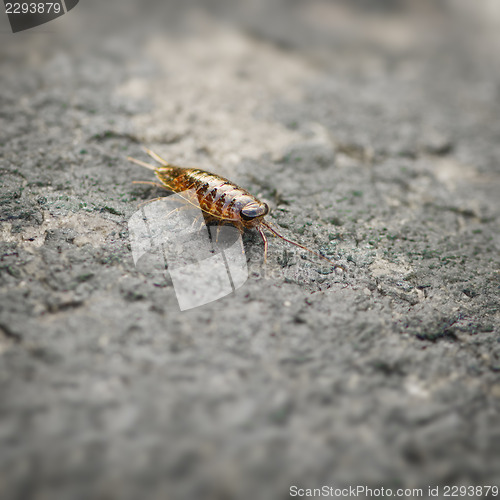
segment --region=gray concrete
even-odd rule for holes
[[[499,323],[500,177],[500,30],[495,2],[480,2],[469,12],[466,2],[275,2],[265,6],[211,2],[209,8],[186,10],[153,2],[82,2],[70,13],[45,27],[12,36],[3,25],[1,50],[0,373],[0,498],[10,499],[52,499],[288,498],[289,487],[353,486],[425,488],[431,485],[500,485],[500,338]],[[271,220],[288,236],[339,261],[348,271],[335,271],[275,237],[271,238],[268,265],[262,266],[262,245],[257,234],[244,235],[252,276],[235,294],[181,314],[169,276],[139,273],[132,260],[127,223],[140,202],[162,194],[157,188],[131,184],[131,180],[152,180],[152,174],[126,161],[127,154],[144,159],[143,143],[180,165],[195,165],[225,175],[272,204]]]

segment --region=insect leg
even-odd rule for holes
[[[153,199],[147,200],[138,204],[138,208],[140,208],[150,203],[160,200],[164,199],[166,197],[158,197]]]
[[[261,236],[263,240],[264,244],[264,263],[268,262],[267,261],[267,257],[268,243],[267,238],[260,225],[259,226],[258,224],[257,229]]]
[[[261,225],[265,227],[270,231],[276,236],[282,239],[287,242],[305,250],[327,261],[335,267],[333,269],[338,268],[345,272],[347,270],[341,265],[337,264],[331,260],[319,253],[314,251],[309,248],[294,241],[288,239],[283,236],[276,231],[271,225],[268,221],[261,221]],[[261,232],[260,227],[258,227],[260,233]]]
[[[218,244],[219,240],[220,232],[222,224],[218,224],[217,226],[216,237],[216,244]]]
[[[218,244],[221,230],[221,227],[226,224],[231,224],[231,222],[229,221],[222,220],[217,224],[216,237],[216,244]]]
[[[176,212],[179,212],[183,210],[189,209],[192,207],[184,205],[182,206],[180,206],[173,209],[164,216],[166,218],[167,218],[172,214]],[[198,221],[198,218],[196,218],[194,222]],[[193,224],[191,227],[194,227],[194,223]]]
[[[203,213],[202,213],[196,217],[193,222],[191,226],[191,230],[192,229],[195,227],[196,223],[200,221],[201,218],[204,218]],[[199,230],[201,230],[203,226],[205,223],[205,221],[204,220],[200,226]]]
[[[168,189],[162,184],[150,181],[132,181],[133,184],[146,184],[151,185],[165,189]]]

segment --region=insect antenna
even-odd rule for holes
[[[151,150],[147,148],[143,148],[144,152],[154,159],[156,161],[165,167],[172,167],[172,165],[167,161],[162,158]]]
[[[155,171],[159,168],[152,165],[137,159],[128,156],[127,159],[128,160],[141,166],[150,170]]]
[[[173,168],[175,167],[152,151],[146,148],[142,149],[151,157],[159,163],[165,168]],[[156,171],[160,168],[129,156],[126,158],[130,161],[150,170]]]
[[[288,239],[280,234],[271,226],[269,222],[262,220],[261,223],[264,227],[270,231],[276,236],[285,241],[289,243],[307,251],[327,261],[334,266],[334,270],[336,268],[342,269],[345,273],[346,269],[341,265],[337,264],[331,260],[319,253],[307,247],[289,239]]]

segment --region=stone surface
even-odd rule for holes
[[[0,182],[0,497],[9,499],[288,498],[289,487],[353,486],[425,488],[432,485],[500,483],[499,176],[500,146],[500,32],[495,1],[470,10],[466,2],[333,2],[211,3],[195,8],[122,0],[115,2],[82,2],[70,13],[42,28],[12,36],[4,26],[1,45]],[[179,165],[195,165],[228,177],[272,205],[271,221],[286,235],[344,264],[346,272],[334,271],[281,240],[271,237],[268,264],[263,266],[261,240],[251,232],[244,237],[251,278],[234,293],[202,307],[180,312],[169,275],[141,274],[133,262],[127,223],[140,203],[163,193],[152,186],[131,184],[132,180],[152,180],[152,174],[125,160],[128,155],[145,159],[140,145],[146,145]]]

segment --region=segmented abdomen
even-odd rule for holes
[[[174,167],[166,167],[164,168],[158,168],[156,171],[157,178],[170,189],[175,192],[194,190],[197,196],[199,204],[202,210],[214,217],[226,220],[241,221],[240,210],[250,202],[258,202],[258,200],[244,189],[232,183],[226,178],[199,169],[195,169]]]

